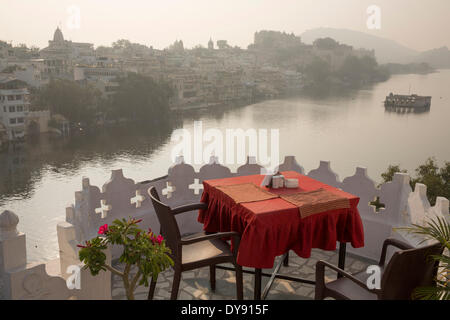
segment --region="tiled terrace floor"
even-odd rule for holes
[[[207,267],[182,273],[182,279],[179,292],[178,299],[183,300],[201,299],[206,300],[225,300],[236,299],[235,278],[235,271],[231,271],[216,269],[216,291],[212,292],[209,285],[209,268]],[[331,251],[313,250],[311,257],[308,259],[303,259],[299,257],[294,253],[290,252],[289,267],[281,267],[280,273],[292,276],[305,278],[311,280],[315,280],[315,265],[318,260],[325,260],[337,265],[338,257],[338,251]],[[314,286],[306,284],[278,279],[275,280],[267,298],[273,300],[302,300],[314,298]],[[169,299],[172,284],[173,270],[169,269],[159,275],[156,289],[154,299]],[[345,271],[354,272],[364,270],[369,265],[373,263],[369,261],[347,254]],[[124,288],[120,277],[113,275],[112,290],[113,299],[126,299]],[[253,275],[244,273],[244,299],[253,299]],[[148,287],[140,286],[135,290],[135,299],[140,300],[147,299]],[[326,276],[330,279],[335,279],[336,273],[327,270]],[[263,289],[269,278],[263,276],[262,283]],[[264,268],[264,272],[270,272],[272,271]]]

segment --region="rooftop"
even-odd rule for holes
[[[183,300],[225,300],[236,299],[235,275],[234,271],[216,269],[216,290],[212,293],[209,282],[209,266],[191,271],[183,272],[179,292],[178,299]],[[315,265],[318,260],[325,260],[337,266],[338,260],[338,250],[334,251],[326,251],[317,249],[313,249],[310,259],[302,259],[292,252],[289,254],[289,267],[282,267],[279,274],[311,280],[315,280]],[[314,299],[314,285],[294,282],[280,279],[276,279],[273,284],[267,296],[267,300],[309,300]],[[154,300],[166,300],[170,298],[173,275],[173,270],[170,268],[159,275],[154,297]],[[346,261],[346,271],[351,273],[358,272],[365,269],[375,262],[351,254],[347,254]],[[112,300],[126,300],[125,291],[121,278],[113,274],[112,279]],[[252,274],[244,273],[244,300],[253,300],[253,281],[254,277]],[[146,300],[149,287],[139,286],[135,292],[135,300]],[[335,279],[336,274],[327,269],[326,276],[330,280]],[[263,277],[262,285],[263,289],[268,280],[268,277]],[[263,272],[272,273],[273,269],[264,269]],[[120,265],[116,264],[119,269]]]

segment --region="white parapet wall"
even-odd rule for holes
[[[132,217],[143,219],[143,228],[150,228],[159,232],[159,223],[147,192],[151,186],[155,186],[165,203],[174,206],[200,201],[203,180],[253,174],[260,174],[263,168],[250,156],[246,164],[238,168],[236,173],[218,163],[217,157],[211,157],[210,163],[201,167],[197,173],[191,165],[184,163],[183,157],[179,157],[176,162],[168,171],[168,175],[156,180],[137,183],[131,179],[124,177],[122,170],[113,170],[111,177],[101,188],[90,185],[88,178],[83,178],[81,191],[75,192],[75,204],[66,210],[66,222],[58,224],[58,236],[61,255],[61,268],[77,259],[76,245],[97,235],[98,227],[106,223],[110,224],[114,219]],[[435,214],[448,217],[448,199],[438,197],[437,204],[430,208],[423,185],[419,185],[413,193],[410,185],[410,178],[407,174],[396,173],[392,181],[377,187],[375,182],[367,176],[367,169],[362,167],[356,168],[355,174],[340,181],[338,175],[333,172],[328,161],[321,161],[319,167],[309,172],[308,176],[360,197],[358,208],[364,225],[365,244],[363,248],[355,249],[349,246],[348,251],[356,255],[375,260],[379,258],[383,241],[396,233],[395,228],[409,226]],[[197,212],[193,212],[177,217],[181,232],[187,234],[202,231],[202,225],[197,222]],[[279,167],[280,172],[291,170],[304,174],[304,170],[292,156],[288,156]],[[384,207],[377,209],[371,204],[377,197]],[[113,247],[112,258],[118,258],[120,252]]]
[[[59,271],[55,271],[55,261],[44,263],[31,264],[27,263],[26,252],[26,236],[17,230],[19,219],[17,215],[10,211],[5,211],[0,214],[0,299],[29,300],[42,300],[47,299],[54,300],[77,299],[111,299],[111,276],[110,272],[104,272],[95,277],[90,274],[89,270],[83,269],[83,265],[78,261],[73,261],[72,274],[74,279],[69,282],[59,275]],[[49,275],[49,270],[50,270],[57,275]],[[110,260],[110,252],[106,255]],[[59,260],[56,266],[59,270]],[[78,274],[74,273],[79,270]]]
[[[101,188],[91,185],[88,178],[82,178],[81,191],[75,191],[75,203],[66,209],[66,220],[57,224],[58,243],[60,251],[59,266],[60,272],[57,277],[49,277],[45,271],[45,265],[30,266],[26,265],[25,235],[18,233],[16,229],[18,221],[11,212],[3,213],[0,225],[0,273],[2,277],[3,294],[12,299],[23,298],[40,299],[54,297],[53,292],[60,291],[56,298],[63,299],[74,297],[80,299],[111,299],[111,277],[109,272],[104,272],[93,278],[87,270],[82,269],[81,290],[68,290],[65,282],[71,274],[66,272],[70,266],[82,266],[78,258],[78,245],[96,236],[100,225],[111,224],[114,219],[133,217],[143,219],[141,227],[159,232],[159,223],[147,192],[151,186],[155,186],[163,201],[171,206],[176,206],[199,201],[202,193],[202,184],[203,180],[261,173],[262,168],[250,156],[247,163],[234,172],[218,163],[217,157],[211,157],[211,161],[197,172],[191,165],[184,163],[183,158],[179,157],[174,165],[168,169],[168,175],[157,179],[137,183],[123,175],[122,170],[113,170],[110,178]],[[398,229],[416,224],[423,224],[426,219],[437,215],[449,219],[449,201],[441,197],[437,198],[435,206],[431,207],[426,197],[426,186],[417,183],[414,192],[410,186],[410,178],[407,174],[397,173],[392,181],[377,187],[374,181],[367,176],[367,168],[357,167],[355,174],[342,180],[332,170],[329,162],[321,161],[319,167],[309,172],[308,176],[360,197],[358,208],[364,225],[365,247],[356,249],[348,246],[348,252],[374,261],[379,258],[383,241],[389,237],[396,237],[415,245],[419,245],[419,240]],[[193,211],[176,217],[182,234],[187,234],[202,231],[202,225],[197,222],[197,212]],[[289,155],[279,167],[280,172],[291,170],[304,174],[304,170],[293,157]],[[108,259],[117,259],[121,253],[119,248],[112,247]],[[385,206],[377,210],[371,203],[377,198]]]

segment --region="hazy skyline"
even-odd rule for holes
[[[0,40],[11,42],[15,45],[22,43],[31,46],[46,47],[57,26],[61,26],[66,40],[93,43],[96,47],[100,45],[109,45],[120,38],[162,49],[177,40],[183,40],[185,47],[192,47],[199,44],[206,46],[210,37],[214,40],[225,39],[231,44],[246,48],[253,40],[254,31],[272,30],[292,32],[298,35],[309,29],[324,27],[351,29],[394,40],[412,49],[422,51],[444,46],[450,47],[450,18],[450,0],[370,0],[315,0],[230,0],[226,1],[208,0],[168,0],[162,1],[146,0],[77,0],[2,0],[0,14]],[[368,15],[366,11],[370,5],[378,5],[381,10],[381,30],[369,30],[366,25]],[[71,29],[67,26],[71,16],[68,10],[72,5],[80,9],[80,28]]]

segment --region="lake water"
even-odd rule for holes
[[[380,174],[391,164],[399,164],[411,172],[429,156],[435,156],[440,164],[450,160],[450,70],[443,70],[429,75],[399,75],[366,89],[322,98],[305,97],[266,101],[238,108],[218,110],[197,110],[186,113],[171,126],[160,129],[117,129],[99,132],[94,136],[73,138],[66,140],[43,136],[28,142],[18,150],[0,154],[0,212],[7,209],[14,211],[20,218],[19,230],[27,234],[28,261],[54,259],[58,253],[56,230],[57,221],[64,221],[65,207],[74,202],[74,192],[81,189],[82,176],[90,177],[91,184],[100,186],[109,179],[111,169],[122,168],[126,177],[141,181],[165,175],[171,163],[171,152],[175,143],[170,140],[172,129],[183,127],[192,132],[195,120],[202,120],[203,129],[216,128],[224,132],[229,128],[279,129],[280,139],[280,157],[294,155],[307,172],[318,167],[320,160],[330,160],[332,168],[342,179],[353,174],[357,166],[366,166],[370,177],[380,182]],[[425,113],[399,114],[385,111],[382,101],[390,92],[407,94],[411,86],[411,93],[433,96],[431,110]],[[233,170],[238,166],[230,166]]]

